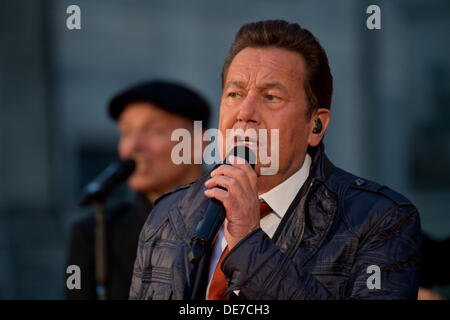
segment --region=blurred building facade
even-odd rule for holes
[[[106,115],[106,103],[117,91],[142,80],[153,78],[173,79],[186,83],[202,92],[215,107],[212,123],[216,128],[221,88],[220,75],[222,64],[238,28],[244,23],[264,19],[282,19],[299,23],[313,32],[327,51],[335,85],[332,108],[332,120],[325,139],[327,151],[332,161],[344,169],[389,186],[409,197],[419,207],[424,231],[437,238],[450,237],[450,45],[446,31],[450,26],[450,3],[445,0],[363,1],[357,0],[323,1],[206,1],[115,1],[99,0],[58,1],[54,0],[28,1],[1,0],[0,8],[0,299],[61,299],[63,295],[68,228],[71,221],[82,213],[76,206],[81,187],[115,157],[117,137],[115,125]],[[66,7],[76,3],[81,9],[81,30],[68,30]],[[381,30],[368,30],[366,8],[375,3],[381,8]]]

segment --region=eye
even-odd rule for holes
[[[229,94],[228,92],[228,97],[235,98],[240,97],[240,94],[236,92],[230,92]]]
[[[160,127],[153,127],[150,129],[150,133],[156,135],[160,135],[164,133],[164,129]]]
[[[130,135],[131,134],[131,130],[128,128],[119,128],[119,135],[122,137],[126,137]]]
[[[279,99],[279,97],[273,95],[267,94],[265,97],[267,100],[272,101]]]

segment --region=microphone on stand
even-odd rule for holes
[[[226,216],[226,212],[222,203],[218,200],[214,198],[211,198],[208,205],[203,218],[198,224],[194,235],[191,240],[191,249],[189,253],[189,259],[192,264],[197,264],[214,242],[217,235]],[[244,159],[252,166],[253,170],[256,162],[256,157],[252,150],[246,146],[239,145],[233,148],[225,159],[225,164],[229,164],[228,158],[233,155]],[[226,190],[225,188],[218,186],[216,187]]]
[[[109,293],[106,285],[108,276],[107,243],[107,235],[105,215],[105,203],[106,199],[113,190],[121,184],[132,174],[135,169],[136,165],[135,161],[131,159],[121,160],[111,164],[83,189],[83,194],[79,203],[79,207],[96,204],[95,221],[95,228],[94,232],[95,238],[95,268],[96,290],[98,299],[103,300],[108,299]]]
[[[90,205],[96,202],[104,202],[109,194],[117,187],[125,181],[133,172],[136,166],[135,161],[131,159],[127,159],[125,160],[121,160],[111,164],[83,189],[83,193],[80,201],[78,205],[81,206],[85,206]]]

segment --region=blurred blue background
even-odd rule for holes
[[[202,92],[214,107],[212,126],[217,127],[219,100],[221,89],[220,74],[222,65],[235,34],[243,23],[264,19],[283,19],[300,24],[313,32],[327,51],[335,85],[332,108],[332,120],[325,139],[326,150],[334,163],[346,170],[389,186],[411,199],[420,211],[424,231],[437,239],[450,236],[450,46],[448,39],[450,27],[450,2],[446,0],[417,1],[311,0],[184,1],[104,0],[86,1],[0,0],[0,299],[63,299],[69,224],[82,213],[76,205],[82,186],[116,157],[117,134],[115,124],[106,114],[107,101],[119,90],[144,79],[161,78],[181,81]],[[381,30],[368,30],[366,9],[371,3],[381,7]],[[81,30],[68,30],[66,7],[76,3],[81,9]]]

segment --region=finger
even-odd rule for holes
[[[219,175],[223,175],[231,177],[235,179],[240,183],[244,190],[248,191],[253,190],[252,191],[256,192],[257,177],[255,172],[248,163],[244,164],[223,165],[219,167],[212,172],[211,171],[211,176],[214,177]]]
[[[230,156],[228,159],[228,161],[232,166],[243,169],[244,170],[254,171],[253,167],[252,166],[248,161],[243,158],[235,156]]]
[[[244,189],[242,187],[239,182],[235,179],[228,176],[222,175],[218,175],[210,179],[205,182],[205,186],[208,188],[211,188],[219,186],[224,188],[228,190],[227,191],[232,193],[236,195],[243,194]]]
[[[242,212],[238,210],[243,208],[239,206],[238,202],[234,196],[230,193],[224,190],[217,188],[213,188],[204,191],[205,196],[209,198],[213,198],[221,202],[225,208],[226,214],[226,218],[230,221],[235,221],[232,223],[240,225],[247,224],[248,218],[249,220],[249,215],[251,210],[245,210]],[[259,221],[259,217],[257,220]]]
[[[218,174],[222,174],[223,169],[226,169],[232,167],[238,168],[244,170],[254,171],[250,164],[245,160],[242,158],[234,156],[230,156],[229,155],[228,160],[229,163],[225,164],[222,165],[215,169],[211,172],[211,176],[217,175]]]
[[[204,191],[205,196],[209,198],[214,198],[220,201],[223,205],[228,216],[228,213],[233,212],[233,205],[235,202],[233,197],[232,194],[222,189],[218,188],[211,188],[213,189],[208,189]]]

